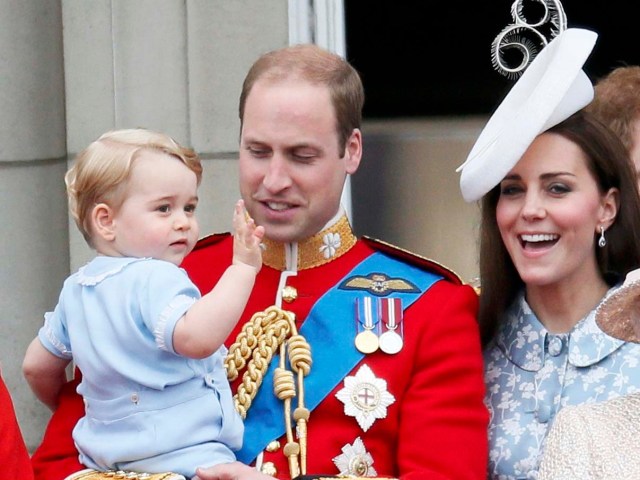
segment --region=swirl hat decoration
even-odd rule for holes
[[[491,59],[493,67],[501,74],[511,79],[518,79],[537,54],[541,50],[548,44],[547,35],[551,40],[567,28],[567,18],[561,3],[556,0],[537,0],[528,3],[539,3],[542,7],[543,13],[538,20],[530,21],[524,13],[524,0],[517,0],[512,4],[511,13],[514,23],[507,26],[497,35],[492,43],[492,52]],[[513,61],[519,54],[521,59],[520,63],[514,66],[509,66],[509,60]],[[510,52],[517,54],[509,56]]]
[[[480,134],[466,160],[456,171],[461,172],[460,183],[461,193],[466,202],[475,202],[500,183],[521,158],[536,136],[561,122],[591,102],[594,94],[593,85],[582,69],[597,40],[597,33],[586,29],[570,28],[560,33],[534,58],[488,121]]]

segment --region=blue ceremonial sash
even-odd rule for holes
[[[419,291],[407,292],[393,292],[393,296],[402,298],[403,308],[407,308],[437,281],[443,276],[428,272],[382,253],[377,252],[367,257],[315,303],[299,331],[311,346],[312,364],[309,376],[305,378],[305,407],[312,411],[333,389],[365,356],[356,349],[354,344],[355,332],[355,299],[371,295],[367,290],[343,289],[338,288],[344,279],[356,276],[365,276],[375,273],[382,273],[391,278],[401,278],[414,284]],[[273,392],[273,373],[279,362],[279,355],[274,354],[270,365],[259,390],[249,409],[245,423],[243,446],[236,454],[238,460],[249,465],[270,441],[281,437],[285,432],[282,403]]]

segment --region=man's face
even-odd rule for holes
[[[354,130],[344,152],[339,150],[335,116],[328,89],[297,79],[274,82],[260,80],[253,87],[246,101],[239,155],[240,190],[248,211],[258,224],[265,227],[267,237],[276,241],[291,242],[305,239],[319,232],[338,211],[346,175],[356,171],[362,154],[360,130]]]

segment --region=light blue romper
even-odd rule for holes
[[[507,312],[507,317],[495,340],[485,351],[485,379],[487,387],[486,402],[490,412],[489,439],[490,454],[488,478],[496,480],[536,479],[546,437],[557,412],[566,405],[599,402],[626,394],[640,391],[640,345],[614,339],[600,330],[595,321],[595,311],[590,312],[568,334],[552,334],[540,323],[521,294]]]
[[[55,310],[45,315],[45,323],[39,332],[39,340],[54,355],[75,361],[83,375],[78,391],[83,397],[86,412],[72,432],[83,465],[100,470],[117,469],[148,472],[174,471],[189,478],[194,476],[196,467],[234,461],[234,453],[242,444],[243,424],[233,405],[232,397],[223,362],[227,350],[224,346],[211,356],[204,359],[190,359],[179,355],[173,350],[172,337],[176,323],[201,294],[180,267],[161,260],[99,256],[66,280]]]

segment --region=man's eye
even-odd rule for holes
[[[248,148],[248,150],[252,156],[260,158],[265,157],[269,155],[269,151],[265,149],[252,148]]]

